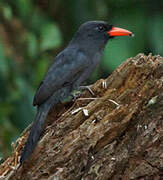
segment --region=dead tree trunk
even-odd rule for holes
[[[63,105],[59,104],[52,110],[47,119],[46,127],[39,143],[32,156],[27,163],[20,167],[18,165],[14,167],[17,163],[17,158],[21,152],[29,131],[27,129],[18,140],[12,157],[9,157],[0,167],[0,172],[1,178],[21,180],[28,179],[33,179],[76,180],[80,179],[87,180],[100,180],[111,179],[116,180],[120,179],[124,180],[133,179],[156,179],[154,180],[163,179],[163,57],[157,56],[139,54],[135,57],[127,60],[120,66],[105,80],[100,80],[95,83],[92,89],[95,94],[97,99],[91,98],[90,94],[86,92],[78,99],[73,103]]]

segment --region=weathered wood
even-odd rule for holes
[[[90,180],[121,179],[125,180],[132,179],[163,179],[163,57],[157,56],[139,54],[135,57],[127,60],[120,66],[105,80],[98,80],[94,85],[92,89],[96,95],[97,99],[81,99],[92,96],[86,91],[75,103],[71,103],[64,105],[60,104],[55,107],[49,115],[47,120],[47,124],[41,139],[31,158],[24,166],[19,167],[18,164],[14,171],[13,167],[16,163],[16,152],[19,156],[28,135],[28,130],[24,132],[18,141],[13,156],[8,158],[0,167],[0,175],[8,179],[63,179],[70,180],[79,179]]]

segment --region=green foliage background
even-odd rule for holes
[[[104,56],[100,66],[92,76],[90,81],[94,81],[101,77],[105,77],[127,58],[134,56],[138,53],[142,52],[147,54],[150,53],[163,55],[163,0],[157,0],[97,0],[24,0],[0,0],[0,157],[7,157],[11,149],[11,142],[15,141],[22,131],[34,119],[35,110],[32,106],[32,102],[35,90],[43,77],[49,65],[58,52],[64,48],[75,32],[80,24],[89,20],[104,20],[120,27],[125,28],[135,33],[135,38],[125,37],[117,38],[109,43],[106,48]]]

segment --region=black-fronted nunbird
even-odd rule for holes
[[[106,43],[112,38],[116,36],[129,36],[133,34],[130,31],[120,28],[115,27],[105,22],[101,21],[90,21],[81,25],[80,27],[66,48],[56,56],[53,62],[36,92],[35,97],[34,95],[33,105],[37,107],[37,113],[34,121],[31,128],[30,132],[20,159],[20,163],[22,163],[29,158],[38,142],[48,113],[52,107],[65,98],[70,95],[72,91],[78,88],[90,75],[94,71],[96,67],[100,62],[101,58],[103,54]]]

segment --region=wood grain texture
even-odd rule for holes
[[[128,59],[121,65],[105,80],[99,80],[94,84],[92,89],[95,94],[97,99],[92,98],[89,92],[82,93],[82,96],[73,103],[63,104],[59,104],[49,113],[44,132],[32,156],[27,163],[20,167],[19,164],[15,167],[17,159],[16,157],[19,156],[28,135],[28,128],[18,140],[12,156],[7,159],[4,163],[0,165],[0,172],[1,178],[18,180],[29,179],[61,179],[72,180],[76,179],[91,180],[120,179],[124,180],[135,179],[143,179],[147,180],[154,179],[163,179],[163,57],[157,56],[138,54],[136,57]],[[82,99],[91,97],[92,99]]]

